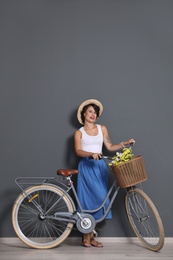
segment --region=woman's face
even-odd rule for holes
[[[97,114],[93,107],[91,106],[89,106],[84,114],[85,120],[86,121],[92,123],[94,123],[95,122],[97,118]]]

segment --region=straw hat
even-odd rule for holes
[[[102,105],[98,100],[94,99],[89,99],[85,101],[79,106],[77,113],[77,118],[80,123],[83,124],[81,117],[81,113],[84,107],[85,106],[89,104],[93,104],[97,105],[100,109],[99,113],[99,117],[101,115],[103,111],[103,107]]]

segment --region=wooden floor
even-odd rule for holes
[[[125,259],[134,260],[154,260],[158,259],[162,260],[173,259],[173,239],[166,240],[164,246],[160,252],[153,252],[145,248],[136,240],[130,239],[106,238],[98,238],[103,243],[104,247],[102,248],[94,248],[96,247],[86,248],[81,245],[81,241],[77,238],[69,238],[59,246],[53,249],[45,250],[32,249],[28,247],[22,242],[17,238],[0,238],[0,260],[19,260],[23,259],[28,260],[50,260],[48,259],[55,260],[74,260],[79,259],[86,260],[127,260]]]

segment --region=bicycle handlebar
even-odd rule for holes
[[[114,155],[113,157],[112,157],[104,155],[100,155],[99,160],[102,159],[106,159],[113,160]],[[130,143],[129,145],[131,148],[134,144],[135,143]],[[87,157],[90,159],[93,159],[93,157],[91,156]]]

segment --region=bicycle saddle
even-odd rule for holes
[[[58,169],[57,172],[58,175],[61,175],[67,177],[71,175],[79,173],[78,172],[78,170],[74,169],[68,170],[70,169],[66,170],[68,169]]]

